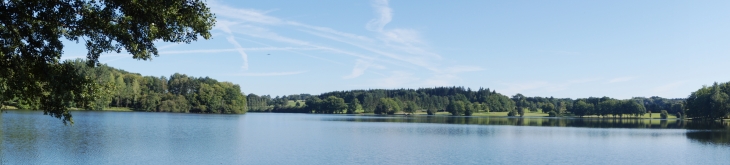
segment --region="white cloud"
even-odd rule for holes
[[[387,47],[410,54],[415,55],[421,56],[427,58],[437,60],[441,58],[439,54],[426,50],[426,43],[418,31],[410,29],[391,29],[381,33],[379,38],[384,42]]]
[[[371,69],[383,70],[388,73],[379,85],[385,87],[391,86],[395,84],[408,85],[450,85],[461,80],[457,74],[468,72],[485,70],[477,66],[456,66],[444,65],[441,55],[431,50],[423,36],[418,30],[407,28],[385,28],[393,19],[393,10],[389,5],[388,0],[374,0],[370,2],[376,17],[366,23],[365,29],[375,33],[368,35],[360,35],[341,31],[327,27],[308,24],[276,17],[263,10],[237,8],[214,2],[210,4],[211,8],[216,14],[218,22],[215,29],[230,34],[225,38],[235,47],[231,49],[221,49],[199,50],[205,52],[220,52],[237,51],[244,59],[244,68],[248,69],[247,51],[255,51],[248,48],[242,48],[235,37],[245,36],[246,40],[253,38],[259,40],[252,43],[264,44],[262,43],[269,40],[272,48],[294,48],[284,50],[308,57],[322,60],[341,65],[348,62],[341,62],[354,58],[356,62],[352,67],[352,73],[341,78],[348,79],[356,78],[366,73],[372,73],[378,75],[385,75]],[[303,51],[317,50],[337,55],[346,55],[341,57],[332,57],[322,56],[320,52],[313,56]],[[295,32],[303,32],[319,38],[303,38],[304,36]],[[395,79],[407,80],[418,79],[423,81],[414,81],[398,82],[390,81]],[[405,69],[410,71],[393,71],[396,69]],[[335,46],[341,43],[348,44],[345,46]],[[417,71],[418,75],[409,74],[413,71]],[[164,53],[184,53],[168,51]],[[392,77],[398,75],[407,77]]]
[[[234,36],[228,36],[230,37],[226,37],[227,41],[235,46],[236,50],[241,56],[243,60],[243,62],[242,69],[247,70],[248,70],[248,56],[245,52],[242,47],[233,37]]]
[[[215,13],[217,17],[226,17],[235,18],[246,23],[251,23],[274,24],[279,24],[283,22],[278,18],[267,15],[267,12],[265,12],[253,9],[241,9],[233,8],[223,5],[219,4],[214,1],[212,1],[207,4],[211,9]]]
[[[393,59],[398,60],[396,61],[381,59],[371,56],[357,55],[357,57],[370,60],[376,60],[380,62],[383,62],[401,66],[399,62],[404,62],[418,66],[425,67],[431,66],[424,62],[429,59],[424,59],[416,57],[410,57],[398,54],[392,53],[386,50],[382,50],[383,45],[379,46],[376,46],[372,44],[365,44],[333,36],[315,32],[305,31],[313,35],[339,42],[351,45],[364,50]],[[337,49],[333,49],[333,51],[340,51]],[[402,67],[407,67],[406,65]]]
[[[233,34],[232,33],[232,29],[231,31],[230,26],[234,26],[234,25],[238,24],[238,23],[225,20],[217,20],[216,22],[216,26],[214,26],[213,30],[220,30],[224,32],[229,35]]]
[[[335,30],[330,28],[324,27],[314,26],[300,23],[292,21],[287,21],[287,24],[300,27],[304,27],[304,28],[313,30],[321,32],[335,35],[340,37],[344,37],[349,39],[362,41],[365,42],[373,42],[373,39],[367,37],[354,34],[347,33]]]
[[[365,70],[370,66],[371,62],[369,62],[359,59],[357,59],[354,67],[351,74],[343,77],[345,79],[350,79],[358,77],[365,73]]]
[[[366,24],[366,29],[373,31],[379,32],[383,31],[384,26],[389,23],[392,19],[392,9],[389,7],[388,0],[373,0],[372,5],[375,10],[377,17],[373,19]]]
[[[387,42],[408,43],[422,43],[421,38],[419,32],[416,31],[411,29],[394,29],[384,32],[383,34],[385,38],[384,40]]]
[[[304,30],[305,31],[319,36],[328,39],[349,44],[371,52],[404,62],[427,68],[430,70],[437,70],[434,68],[428,68],[435,65],[430,65],[429,59],[422,56],[440,57],[438,55],[413,46],[396,46],[385,43],[372,43],[373,40],[367,37],[337,31],[330,28],[308,25],[292,21],[284,21],[278,18],[272,17],[267,15],[261,11],[250,9],[232,9],[228,7],[220,7],[227,10],[216,11],[216,13],[227,13],[218,15],[226,18],[235,20],[235,22],[243,24],[230,29],[239,29],[233,32],[263,39],[303,46],[310,46],[328,50],[332,52],[347,55],[354,56],[361,59],[373,59],[382,62],[387,60],[377,60],[372,56],[364,55],[347,50],[325,46],[279,35],[261,26],[257,26],[250,24],[246,24],[248,18],[244,19],[237,16],[236,12],[240,12],[244,15],[250,15],[265,20],[277,20],[275,21],[251,21],[254,22],[261,22],[265,25],[275,24],[275,25],[299,27],[333,35],[327,35]],[[390,36],[385,38],[386,42],[402,43],[404,42],[423,43],[415,30],[396,29],[380,34],[383,36]],[[383,32],[381,27],[390,22],[392,15],[387,1],[375,1],[373,5],[379,14],[379,18],[371,21],[370,26],[377,26],[376,30]],[[400,53],[381,49],[384,47],[388,47],[404,52]],[[229,23],[229,21],[224,21],[223,25],[235,25],[235,23]],[[220,29],[225,31],[225,28]],[[218,20],[225,20],[220,18]],[[389,35],[382,35],[387,33]]]

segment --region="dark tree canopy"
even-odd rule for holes
[[[730,115],[730,81],[725,83],[714,83],[711,87],[704,86],[691,94],[687,99],[687,107],[688,111],[685,113],[690,117],[700,119],[721,119]]]
[[[202,0],[162,0],[140,1],[118,0],[58,0],[54,1],[36,0],[9,0],[0,2],[0,82],[1,102],[10,98],[20,98],[30,101],[41,101],[39,108],[43,109],[45,114],[60,118],[65,122],[72,121],[67,109],[69,102],[90,102],[94,100],[97,85],[87,78],[77,75],[73,67],[60,61],[64,46],[61,39],[69,40],[77,43],[82,42],[88,50],[87,57],[89,66],[97,66],[100,54],[105,53],[127,51],[134,59],[145,60],[158,55],[154,42],[158,41],[182,43],[189,43],[196,40],[199,35],[208,40],[211,36],[210,31],[216,19]]]

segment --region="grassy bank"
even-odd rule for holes
[[[134,111],[129,108],[125,107],[107,107],[103,109],[101,110],[103,111]],[[74,108],[69,108],[69,110],[76,111],[85,111],[84,109]]]
[[[627,115],[625,115],[621,118],[626,119],[661,119],[661,114],[659,113],[646,113],[646,114],[639,116]],[[585,118],[614,118],[614,117],[610,115],[605,117],[601,117],[596,115],[590,115],[588,116],[582,116]],[[676,119],[677,117],[671,114],[669,115],[668,115],[667,119]],[[618,116],[615,118],[619,118]],[[575,117],[577,117],[576,115]]]
[[[639,117],[634,116],[630,116],[624,115],[621,119],[661,119],[660,113],[647,113]],[[474,116],[497,117],[504,117],[508,116],[508,112],[478,112],[471,115]],[[549,115],[545,113],[539,112],[526,112],[524,117],[548,117]],[[437,112],[434,116],[453,116],[448,112]],[[613,118],[613,116],[602,117],[595,115],[590,115],[588,116],[582,116],[585,118]],[[419,111],[413,114],[415,115],[427,115],[427,113]],[[676,116],[670,114],[667,119],[677,119]],[[396,115],[404,115],[403,111],[395,114]],[[565,117],[573,117],[578,118],[578,116],[562,116]],[[372,114],[373,113],[367,113]]]
[[[477,112],[472,114],[472,116],[480,116],[499,117],[506,117],[508,113],[509,112]],[[524,116],[525,117],[547,117],[548,115],[549,114],[538,112],[526,112]],[[452,114],[448,112],[438,112],[434,115],[439,116],[452,116]],[[423,112],[419,111],[419,112],[414,113],[414,115],[429,115],[425,112]],[[402,115],[405,113],[401,112],[400,112],[395,114],[396,115]],[[368,113],[371,114],[373,113]]]
[[[0,108],[0,109],[7,110],[17,110],[17,107],[11,106],[6,106],[8,105],[1,107]]]
[[[106,107],[108,108],[104,108],[103,111],[134,111],[130,109],[131,108],[123,107]]]
[[[300,103],[300,106],[304,106],[306,105],[304,100],[298,100],[294,101],[292,100],[288,100],[287,105],[287,106],[291,107],[295,107],[296,105],[296,103]],[[271,107],[273,107],[272,105]]]

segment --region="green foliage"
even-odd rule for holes
[[[405,108],[403,108],[403,111],[406,113],[411,113],[409,114],[415,113],[417,109],[421,109],[418,106],[418,105],[411,101],[409,101],[405,103]]]
[[[435,115],[436,114],[436,110],[434,109],[428,109],[427,111],[427,115]]]
[[[720,119],[726,117],[730,112],[730,97],[728,96],[730,93],[730,83],[726,82],[727,83],[715,83],[710,87],[703,86],[702,88],[694,92],[687,98],[687,103],[686,107],[687,109],[686,116],[699,119]]]
[[[596,98],[598,97],[582,98],[575,100],[568,98],[538,97],[528,97],[518,94],[511,98],[487,89],[481,89],[474,91],[460,87],[439,87],[435,88],[405,89],[387,90],[383,89],[363,90],[339,91],[324,93],[312,98],[324,99],[330,96],[335,96],[339,98],[343,98],[349,106],[354,100],[360,103],[364,112],[379,114],[392,114],[398,112],[391,109],[396,105],[406,113],[411,113],[412,110],[425,109],[427,114],[434,114],[440,110],[444,110],[454,115],[468,115],[482,111],[487,112],[511,112],[515,115],[525,116],[527,110],[535,112],[541,110],[545,113],[553,111],[558,116],[562,114],[571,113],[581,117],[591,115],[620,117],[627,116],[639,116],[647,112],[642,103],[673,108],[667,112],[682,111],[684,105],[680,99],[666,99],[658,97],[644,98],[639,97],[625,100],[620,100],[607,97]],[[268,108],[278,103],[277,98],[260,96],[263,101],[253,101],[250,94],[250,102],[262,103],[261,107]],[[300,110],[296,108],[289,108],[279,112],[314,112],[315,108],[308,110]],[[460,110],[458,102],[463,103],[463,111]],[[388,99],[389,104],[383,104],[383,98]],[[258,104],[248,104],[253,107]],[[316,107],[315,104],[307,107]],[[418,107],[413,109],[409,107]],[[265,104],[267,102],[272,104]]]
[[[350,113],[355,113],[357,106],[352,104],[350,105],[346,104],[344,99],[334,96],[330,96],[323,100],[316,97],[309,98],[304,102],[307,106],[305,111],[309,112],[318,113],[326,113],[330,114],[335,113],[343,113],[343,111]],[[296,111],[301,111],[302,108],[293,108],[289,110]],[[349,108],[356,108],[350,112]]]
[[[460,101],[453,101],[447,106],[446,110],[452,114],[454,116],[458,116],[464,114],[464,113],[466,109],[464,102]]]
[[[74,67],[66,63],[60,62],[64,46],[61,38],[77,42],[83,42],[87,49],[88,66],[96,66],[100,55],[104,53],[127,51],[134,59],[147,60],[159,54],[154,42],[191,43],[201,36],[206,39],[211,37],[210,31],[214,25],[215,17],[202,0],[135,1],[114,1],[110,0],[90,1],[31,1],[3,1],[0,5],[1,10],[0,43],[0,82],[5,87],[0,102],[4,102],[14,98],[20,98],[29,102],[37,100],[38,108],[43,110],[45,114],[59,118],[64,122],[73,122],[67,107],[73,106],[88,109],[96,109],[107,104],[109,96],[104,92],[113,91],[103,84],[96,84],[93,79],[79,75]]]
[[[573,106],[569,109],[573,114],[578,116],[595,115],[601,116],[605,117],[611,115],[614,117],[623,117],[623,115],[632,115],[638,117],[646,113],[646,109],[643,106],[638,99],[620,100],[610,98],[606,97],[600,98],[591,97],[586,99],[580,99],[576,100]]]
[[[520,117],[524,116],[525,112],[525,109],[523,108],[517,108],[516,111],[517,114],[521,116]]]
[[[99,110],[111,107],[124,107],[138,111],[159,112],[225,113],[232,114],[246,113],[247,109],[247,101],[246,96],[242,94],[238,85],[227,82],[221,82],[207,77],[203,78],[189,77],[183,74],[173,74],[169,80],[165,77],[142,76],[135,73],[131,73],[103,65],[96,67],[90,67],[86,65],[84,60],[76,59],[65,62],[74,67],[79,72],[78,74],[95,80],[94,84],[102,84],[95,87],[96,97],[93,102],[82,103],[76,102],[70,102],[69,106],[74,105],[87,104],[86,108],[80,107],[78,108],[87,109]]]
[[[395,99],[391,98],[382,98],[381,97],[379,106],[383,105],[382,106],[381,108],[380,106],[381,114],[386,113],[391,115],[401,111],[401,108],[399,104]]]
[[[488,96],[486,102],[488,106],[489,104],[489,110],[493,112],[505,112],[513,110],[515,107],[515,102],[510,99],[506,96],[499,94],[493,94]]]
[[[323,112],[325,111],[321,110],[322,108],[322,102],[323,102],[320,98],[316,97],[310,97],[312,98],[308,98],[305,102],[307,109],[307,111],[311,113]]]
[[[560,115],[556,112],[554,111],[549,111],[548,113],[550,118],[551,117],[556,117]]]
[[[507,116],[516,116],[517,114],[517,113],[514,109],[513,111],[509,111],[507,114]]]
[[[344,99],[348,103],[357,98],[360,102],[365,112],[375,112],[375,110],[380,103],[380,98],[389,98],[396,99],[401,108],[406,108],[406,102],[413,102],[419,107],[415,110],[422,109],[426,109],[445,110],[450,101],[461,101],[465,103],[480,104],[484,106],[479,110],[506,111],[514,106],[514,102],[510,100],[507,96],[502,95],[491,90],[481,88],[475,91],[462,87],[437,87],[435,88],[403,89],[381,89],[361,90],[337,91],[324,93],[318,96],[321,99],[330,96],[336,96]]]
[[[344,99],[333,96],[331,96],[329,97],[323,101],[324,105],[322,106],[327,112],[325,113],[341,113],[348,107],[346,103],[345,104]]]
[[[648,111],[655,112],[659,112],[662,110],[667,110],[669,114],[670,113],[673,113],[680,112],[684,113],[683,106],[684,99],[668,99],[655,96],[647,98],[641,97],[632,98],[635,100],[639,102],[640,104],[644,105],[646,110]]]
[[[164,96],[166,97],[162,99],[158,108],[160,112],[168,112],[187,113],[191,108],[191,106],[185,97],[181,95],[175,95],[168,93]]]
[[[349,103],[348,106],[347,113],[350,114],[355,114],[356,112],[361,110],[362,108],[361,104],[360,103],[357,99],[355,99]]]
[[[545,103],[547,104],[543,104],[543,106],[541,108],[543,112],[546,112],[555,111],[555,106],[551,103]]]
[[[661,119],[667,119],[668,117],[668,112],[665,110],[661,110],[661,111],[660,115]]]
[[[574,115],[582,117],[592,112],[594,112],[594,108],[593,104],[591,104],[587,103],[582,100],[579,100],[578,102],[577,100],[573,108],[573,111],[572,111]]]
[[[341,113],[348,108],[348,106],[345,102],[344,99],[334,96],[330,96],[323,100],[320,99],[315,97],[306,101],[307,106],[311,108],[311,110],[315,113],[325,113],[330,114],[337,113]]]
[[[675,112],[673,113],[677,114],[677,118],[681,118],[684,117],[681,115],[686,113],[685,108],[683,102],[679,102],[681,103],[675,103],[671,104],[671,105],[668,111],[670,113]]]
[[[379,115],[386,114],[388,110],[386,106],[382,104],[379,105],[375,108],[374,113]]]
[[[472,116],[472,115],[476,109],[477,109],[479,105],[478,104],[474,104],[470,103],[467,102],[465,105],[465,110],[463,114],[465,116]]]
[[[472,116],[474,112],[475,111],[469,110],[465,110],[463,115],[466,116]]]
[[[529,107],[530,105],[531,104],[527,101],[525,96],[521,94],[518,93],[512,97],[512,99],[515,103],[516,113],[520,115],[520,117],[524,116],[525,112],[525,108]]]

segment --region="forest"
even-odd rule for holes
[[[260,96],[253,94],[248,94],[249,110],[255,112],[321,113],[329,114],[340,113],[346,113],[350,114],[359,113],[390,114],[400,113],[409,114],[420,112],[425,112],[430,115],[439,112],[446,112],[458,116],[469,116],[474,113],[485,112],[506,112],[510,116],[522,116],[527,112],[536,112],[547,113],[551,116],[576,116],[581,117],[586,116],[609,117],[635,117],[651,112],[662,112],[663,114],[681,117],[686,114],[685,99],[679,98],[670,99],[659,97],[637,97],[623,100],[606,97],[594,97],[573,99],[569,98],[537,97],[529,97],[519,94],[509,97],[488,88],[482,88],[475,90],[462,87],[435,87],[433,88],[405,89],[380,89],[358,90],[328,92],[318,95],[303,94],[273,97],[266,95]]]
[[[94,94],[95,100],[89,103],[70,102],[66,104],[72,108],[77,108],[79,104],[90,104],[90,110],[102,110],[110,108],[127,109],[137,111],[160,112],[205,113],[239,114],[247,112],[246,97],[241,91],[239,85],[228,82],[221,82],[208,77],[193,77],[176,73],[168,77],[141,76],[137,73],[131,73],[102,64],[96,67],[89,67],[86,60],[77,59],[64,61],[75,68],[81,76],[94,80],[94,84],[99,86]],[[39,109],[40,100],[32,100],[21,98],[12,98],[4,104],[23,109]]]
[[[687,110],[687,115],[694,118],[705,119],[718,119],[727,118],[730,113],[730,82],[720,83],[715,82],[712,86],[704,86],[700,89],[690,95],[686,100],[688,112]]]
[[[375,89],[326,92],[318,95],[304,94],[296,94],[273,97],[269,95],[243,94],[239,85],[228,82],[221,82],[208,77],[194,77],[176,73],[168,77],[143,76],[137,73],[132,73],[102,64],[97,67],[89,67],[84,59],[66,60],[77,70],[79,75],[94,80],[93,84],[97,86],[92,103],[69,102],[67,107],[74,108],[82,107],[74,105],[92,105],[87,110],[126,109],[136,111],[160,112],[241,114],[248,112],[310,113],[331,114],[380,114],[385,115],[400,114],[409,115],[419,113],[431,115],[441,112],[456,116],[470,116],[476,113],[505,112],[507,116],[523,116],[527,113],[545,113],[549,116],[604,117],[620,118],[641,116],[647,113],[661,113],[661,118],[666,118],[671,115],[681,118],[706,119],[719,119],[728,117],[730,113],[730,83],[715,83],[711,86],[705,86],[691,94],[688,98],[636,97],[629,99],[618,99],[607,97],[572,98],[528,97],[518,93],[512,96],[507,96],[488,88],[473,89],[458,86],[411,89]],[[19,98],[13,98],[2,103],[22,109],[38,109],[41,101]]]

